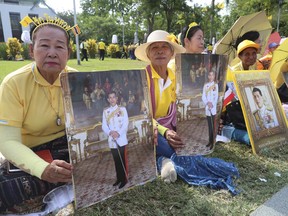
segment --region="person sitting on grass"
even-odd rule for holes
[[[33,27],[31,31],[32,44],[30,44],[30,55],[35,61],[7,75],[1,84],[0,89],[0,151],[9,162],[21,170],[14,172],[10,172],[4,168],[0,168],[0,214],[28,212],[35,206],[33,199],[38,200],[53,189],[63,184],[72,182],[72,177],[73,167],[69,160],[67,137],[65,133],[64,115],[63,102],[59,76],[60,72],[77,71],[67,66],[67,62],[69,58],[71,50],[69,44],[70,39],[69,32],[70,28],[66,22],[62,20],[62,24],[55,24],[56,18],[48,17],[42,18],[30,17],[26,16],[21,22],[24,25],[33,22]],[[40,151],[45,153],[45,160],[38,156]],[[44,203],[40,206],[44,207]]]

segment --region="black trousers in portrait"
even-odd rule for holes
[[[127,157],[126,146],[121,146],[123,147],[118,146],[118,149],[111,149],[111,151],[114,161],[116,173],[117,178],[117,182],[123,182],[121,183],[127,182],[128,174],[128,164]]]
[[[209,144],[212,145],[214,140],[214,135],[215,131],[214,133],[215,129],[214,131],[215,123],[214,125],[215,121],[215,115],[210,115],[212,116],[207,116],[208,127],[209,139]]]

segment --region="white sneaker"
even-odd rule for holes
[[[173,163],[170,158],[166,158],[162,160],[161,179],[162,178],[165,183],[169,183],[174,182],[177,180],[177,174]]]

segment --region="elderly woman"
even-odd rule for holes
[[[32,44],[30,46],[30,55],[35,61],[11,73],[5,77],[0,87],[0,151],[9,162],[19,168],[21,171],[14,172],[1,168],[0,171],[0,213],[9,212],[17,213],[22,210],[27,212],[31,208],[35,207],[31,199],[42,196],[54,188],[64,183],[72,182],[72,174],[73,166],[69,163],[68,146],[65,131],[63,103],[59,76],[60,72],[75,71],[75,70],[66,66],[70,54],[69,39],[69,29],[66,22],[57,22],[55,18],[48,17],[39,19],[35,17],[32,19],[28,16],[22,21],[28,25],[31,21],[35,24],[31,31]],[[26,200],[30,200],[29,205],[24,203]],[[21,208],[13,208],[21,204]]]
[[[157,122],[159,135],[158,136],[158,144],[156,147],[156,153],[157,157],[163,156],[166,158],[170,158],[173,153],[175,153],[175,149],[180,148],[184,146],[180,138],[176,132],[176,84],[175,75],[167,66],[170,60],[174,58],[177,53],[185,52],[185,49],[181,46],[169,40],[169,33],[161,30],[156,30],[149,35],[147,39],[147,43],[143,44],[136,48],[135,53],[136,57],[141,60],[149,63],[146,69],[148,80],[148,85],[150,90],[153,110],[153,117]],[[171,169],[172,181],[176,181],[175,174],[175,169]]]
[[[203,52],[204,50],[204,35],[203,31],[200,26],[196,22],[192,22],[189,26],[184,27],[181,33],[181,42],[183,46],[186,50],[186,53],[190,53],[199,54]]]
[[[171,38],[167,32],[160,30],[156,30],[149,35],[147,42],[138,47],[135,51],[136,57],[141,60],[149,63],[146,69],[148,84],[150,90],[153,112],[153,116],[158,129],[158,143],[156,146],[156,156],[158,168],[161,172],[161,178],[167,183],[173,182],[177,180],[177,175],[185,182],[191,185],[209,185],[213,188],[225,188],[236,194],[237,192],[230,180],[232,174],[238,177],[238,171],[233,164],[222,161],[218,159],[209,158],[205,158],[201,156],[179,156],[174,152],[178,148],[183,148],[184,144],[176,132],[176,109],[175,105],[176,95],[176,88],[175,75],[167,66],[169,60],[174,58],[176,53],[186,52],[184,48],[176,43],[171,42],[168,38]]]
[[[255,64],[257,60],[257,52],[260,46],[260,45],[249,40],[244,40],[238,45],[237,50],[237,55],[241,61],[235,65],[230,69],[230,75],[228,75],[227,86],[229,90],[234,93],[235,97],[233,99],[231,104],[227,106],[227,112],[233,124],[233,128],[229,126],[230,129],[227,131],[230,131],[229,135],[226,135],[227,138],[243,143],[250,145],[250,142],[248,134],[246,130],[244,118],[242,113],[235,110],[241,110],[236,90],[232,81],[232,75],[233,71],[253,70]],[[227,124],[225,118],[223,118],[225,124]]]

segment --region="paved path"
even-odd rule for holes
[[[250,216],[288,216],[288,186],[287,186],[283,188],[278,192],[274,195],[262,205],[258,207],[255,211],[250,214]]]

